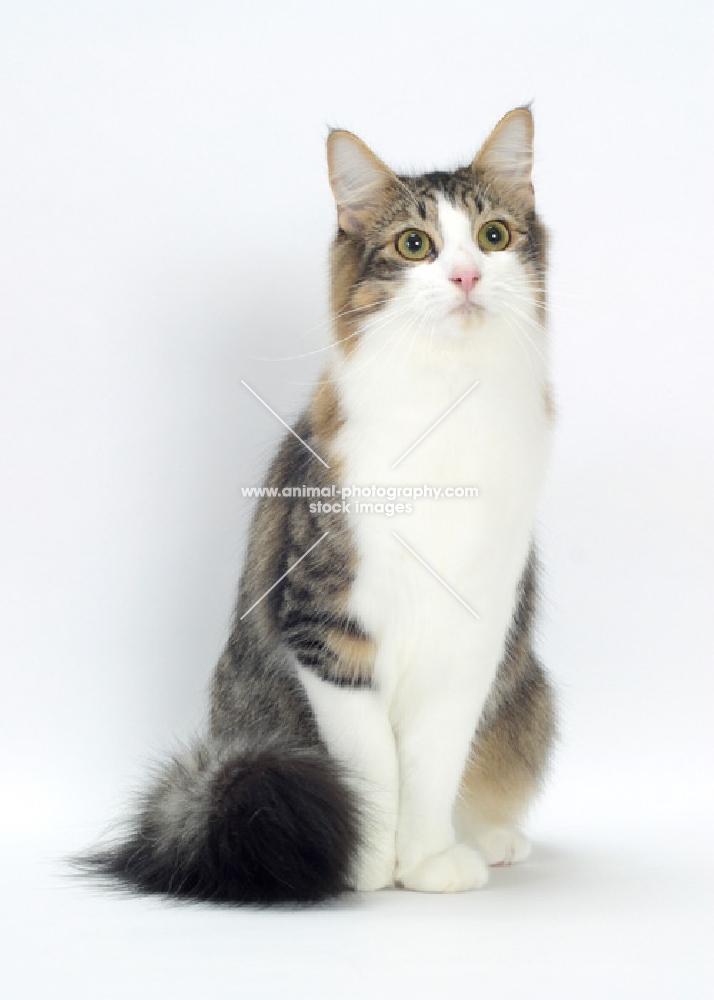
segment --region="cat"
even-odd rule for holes
[[[86,869],[135,890],[195,899],[249,903],[317,902],[347,891],[397,887],[438,893],[482,887],[492,866],[522,861],[531,849],[519,826],[545,774],[555,735],[554,693],[532,647],[537,577],[533,527],[553,419],[547,352],[545,284],[546,233],[536,214],[531,180],[533,124],[529,108],[516,108],[499,122],[470,165],[452,171],[398,177],[354,134],[334,129],[327,141],[328,170],[339,224],[331,255],[332,359],[298,422],[282,442],[264,483],[278,495],[259,499],[253,518],[232,632],[213,676],[209,732],[166,764],[143,799],[125,839],[81,859]],[[343,489],[404,499],[400,506],[339,499]]]

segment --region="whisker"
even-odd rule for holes
[[[514,315],[509,318],[515,322],[515,327],[511,327],[524,335],[544,365],[547,365],[547,359],[534,340],[523,326],[524,322],[532,326],[532,328],[543,334],[543,328],[513,306],[508,306],[508,308]]]
[[[365,324],[359,331],[362,335],[361,343],[365,343],[386,327],[393,321],[398,319],[411,311],[411,306],[404,306],[399,310],[386,316],[382,314],[371,324]],[[345,356],[335,367],[334,362],[331,370],[337,372],[344,367],[349,359]],[[344,381],[344,376],[338,376],[334,378],[323,378],[322,381],[333,383]],[[372,362],[382,351],[384,347],[376,354],[367,359],[366,365]],[[311,386],[312,382],[297,382],[291,381],[290,384],[303,385],[307,384]],[[394,338],[390,337],[385,341],[385,346]],[[364,365],[355,371],[361,371],[366,366]]]
[[[387,297],[354,309],[342,311],[307,331],[305,335],[333,326],[336,320],[368,310],[373,310],[389,303],[398,302],[412,297],[404,295]],[[253,360],[266,361],[287,361],[298,360],[318,354],[335,348],[340,344],[361,335],[362,327],[348,336],[332,340],[327,344],[314,350],[290,356],[265,356],[253,355]]]

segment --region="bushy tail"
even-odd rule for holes
[[[204,743],[175,758],[163,769],[144,802],[126,840],[78,859],[78,867],[86,873],[113,878],[134,891],[197,899],[241,903],[317,902],[349,889],[349,876],[359,844],[358,805],[338,765],[322,749],[295,749],[273,744],[256,750],[236,745],[216,749]]]

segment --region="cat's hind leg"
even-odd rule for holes
[[[491,866],[506,865],[524,860],[530,853],[530,842],[518,828],[543,778],[554,737],[555,717],[552,693],[543,669],[531,653],[526,667],[516,683],[499,692],[498,681],[476,732],[462,780],[454,812],[454,824],[460,839],[477,847]]]

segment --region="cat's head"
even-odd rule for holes
[[[337,129],[329,135],[327,151],[330,181],[337,206],[339,228],[332,250],[332,300],[336,336],[346,350],[353,348],[364,318],[386,310],[413,323],[421,321],[422,329],[469,336],[488,320],[501,316],[514,322],[542,322],[544,303],[545,232],[536,215],[531,179],[533,123],[529,108],[517,108],[500,121],[469,166],[449,172],[435,172],[417,176],[397,176],[353,133]]]

